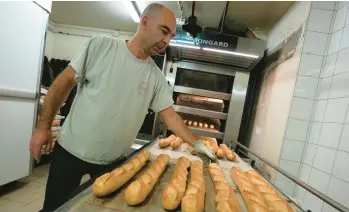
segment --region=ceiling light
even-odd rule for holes
[[[236,52],[223,50],[208,48],[203,48],[203,50],[215,52],[227,54],[230,54],[240,56],[253,58],[257,58],[260,56],[255,55],[247,54]]]
[[[197,46],[193,46],[181,44],[170,42],[170,44],[168,45],[173,46],[187,48],[195,49],[199,49],[201,48]]]
[[[139,23],[140,19],[139,15],[135,7],[135,6],[132,1],[122,1],[124,5],[128,11],[132,18],[134,22]]]

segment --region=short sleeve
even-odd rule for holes
[[[171,91],[170,93],[170,88],[165,78],[162,74],[162,73],[159,73],[157,83],[155,87],[155,90],[152,101],[151,102],[150,109],[151,109],[155,112],[159,112],[173,105],[174,101],[173,102]],[[160,72],[160,70],[155,70],[158,71]]]
[[[69,64],[75,71],[75,81],[79,83],[85,81],[85,75],[87,68],[88,70],[88,65],[94,55],[94,50],[97,40],[99,39],[97,35],[96,37],[91,38],[86,44],[84,48],[73,58]]]

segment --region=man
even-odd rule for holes
[[[55,209],[65,201],[68,194],[78,186],[83,175],[88,174],[92,177],[97,177],[121,160],[127,150],[129,150],[143,122],[149,108],[160,114],[169,128],[186,142],[194,147],[197,152],[203,153],[210,157],[215,159],[215,154],[193,135],[173,109],[173,100],[166,80],[150,56],[163,52],[174,35],[176,27],[176,20],[174,14],[167,8],[159,4],[149,4],[142,14],[138,29],[134,37],[127,42],[104,36],[98,36],[91,39],[83,51],[74,58],[69,65],[55,81],[49,90],[38,121],[36,129],[30,141],[30,150],[35,160],[40,160],[40,151],[43,145],[47,145],[46,151],[51,150],[52,140],[50,128],[56,112],[67,97],[71,89],[79,82],[79,88],[69,114],[60,132],[58,143],[54,146],[45,195],[44,210],[49,211]]]

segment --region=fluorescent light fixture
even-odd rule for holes
[[[192,46],[188,45],[180,44],[172,42],[171,41],[169,45],[172,46],[174,46],[186,48],[196,49],[200,49],[200,47],[196,46]]]
[[[179,43],[193,44],[195,43],[192,41],[179,40],[175,41]]]
[[[139,23],[140,19],[140,18],[136,9],[132,2],[133,1],[122,1],[124,5],[128,11],[132,18],[134,22]]]
[[[203,48],[203,50],[215,52],[227,54],[230,54],[240,56],[253,58],[257,58],[260,56],[255,55],[247,54],[236,52],[229,51],[216,49],[210,48]]]

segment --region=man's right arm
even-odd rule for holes
[[[31,138],[30,145],[30,151],[34,159],[38,161],[40,160],[42,146],[46,144],[46,152],[50,151],[52,146],[52,141],[51,126],[54,118],[57,112],[61,106],[66,100],[69,94],[73,87],[77,84],[75,80],[75,70],[69,65],[57,78],[50,87],[46,96],[44,103],[40,112],[39,119],[35,130]]]

